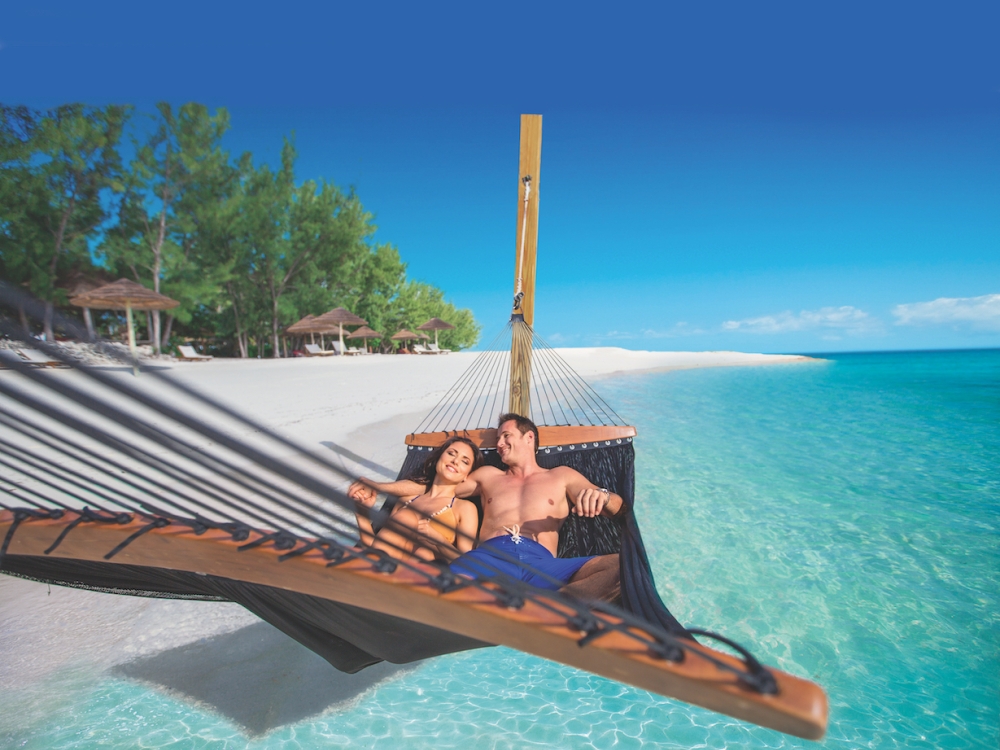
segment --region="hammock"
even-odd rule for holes
[[[118,371],[86,366],[55,345],[41,342],[36,346],[74,371],[39,369],[8,351],[0,351],[0,361],[13,372],[0,375],[0,571],[34,580],[114,593],[237,602],[348,673],[383,660],[402,663],[456,651],[501,643],[803,737],[821,737],[826,723],[826,695],[812,683],[763,666],[735,643],[739,658],[697,644],[692,635],[716,636],[680,626],[657,597],[633,513],[619,531],[599,520],[571,528],[559,547],[563,553],[621,550],[624,607],[578,600],[556,591],[539,590],[501,575],[475,580],[458,577],[439,566],[395,560],[375,550],[358,547],[353,504],[341,491],[350,479],[329,457],[297,444],[174,379],[163,369],[140,367],[141,377],[131,377],[134,361],[100,341],[95,345],[127,366]],[[577,465],[633,503],[632,444],[627,436],[596,445],[594,441],[542,448],[540,461]],[[0,281],[0,307],[40,318],[42,305]],[[625,429],[604,404],[582,428]],[[11,314],[0,317],[0,334],[14,340],[24,333]],[[409,436],[408,463],[424,452],[427,431]],[[71,321],[57,316],[56,327],[84,341],[88,335]],[[471,428],[481,441],[489,451],[489,429]],[[566,372],[558,378],[565,388],[578,380]],[[473,364],[476,372],[492,354],[486,352]],[[567,425],[547,428],[555,435]]]
[[[528,338],[531,350],[530,419],[543,427],[537,459],[541,467],[570,466],[598,485],[620,495],[630,511],[634,503],[634,431],[558,353],[518,317],[514,316],[407,439],[409,451],[397,478],[409,477],[419,470],[430,450],[446,435],[458,434],[472,438],[480,447],[488,464],[505,469],[495,449],[495,418],[506,411],[511,373],[511,355],[514,337]],[[623,608],[681,637],[691,637],[688,632],[665,607],[656,589],[634,512],[627,512],[619,524],[606,517],[583,518],[570,514],[560,531],[558,554],[559,558],[620,553]]]

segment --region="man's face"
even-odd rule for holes
[[[497,448],[498,455],[504,463],[511,465],[511,461],[518,463],[525,457],[534,453],[534,434],[529,432],[522,435],[515,421],[510,420],[500,425],[498,429]]]

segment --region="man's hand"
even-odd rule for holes
[[[364,478],[360,478],[359,480],[352,483],[347,492],[348,496],[365,507],[372,508],[377,500],[377,494],[376,490],[369,486]]]
[[[609,499],[610,495],[603,490],[595,488],[585,488],[578,495],[574,505],[573,512],[577,515],[583,517],[595,517],[601,514]]]

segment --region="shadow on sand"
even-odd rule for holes
[[[263,735],[275,728],[297,722],[349,701],[379,682],[414,667],[410,665],[402,666],[381,662],[352,675],[339,672],[324,660],[268,624],[260,622],[234,632],[199,641],[117,666],[112,671],[117,676],[140,681],[196,701],[243,727],[252,736]]]

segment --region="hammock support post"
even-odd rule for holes
[[[542,115],[522,115],[520,123],[520,149],[519,168],[514,301],[512,318],[513,330],[510,367],[509,411],[525,416],[530,416],[531,347],[534,307],[541,150]]]

